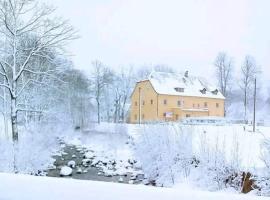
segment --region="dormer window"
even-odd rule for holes
[[[201,90],[199,91],[203,94],[206,94],[206,88],[204,88]]]
[[[184,88],[177,87],[173,89],[175,89],[175,91],[180,92],[184,92]]]
[[[215,95],[219,94],[218,93],[218,89],[215,90],[211,92]]]

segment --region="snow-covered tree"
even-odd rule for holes
[[[92,105],[90,101],[91,96],[90,89],[90,84],[88,79],[83,73],[78,70],[71,69],[66,71],[65,71],[63,76],[63,81],[65,81],[66,85],[65,89],[67,94],[65,95],[65,99],[62,100],[67,103],[67,107],[69,111],[69,114],[68,114],[71,119],[74,126],[74,127],[78,127],[83,128],[87,126],[87,122],[89,122],[92,108]]]
[[[217,56],[214,63],[216,73],[216,77],[218,82],[219,88],[222,94],[227,98],[229,97],[230,89],[232,81],[233,65],[232,57],[231,59],[226,53],[222,52],[220,52]],[[225,105],[225,113],[226,115],[226,111],[227,105]],[[228,105],[228,102],[227,103]]]
[[[100,62],[100,61],[97,60],[92,62],[93,70],[91,79],[93,88],[92,89],[96,103],[97,107],[97,120],[99,124],[101,120],[101,110],[100,112],[102,102],[101,101],[104,96],[105,87],[111,84],[112,84],[112,73],[110,69]]]
[[[33,62],[39,58],[45,58],[50,60],[52,55],[62,49],[67,41],[74,39],[75,33],[73,29],[67,22],[57,18],[52,17],[54,9],[45,5],[41,4],[37,1],[33,0],[0,0],[0,23],[1,45],[0,74],[5,81],[0,83],[0,87],[7,89],[9,93],[10,109],[13,141],[18,141],[18,112],[26,110],[20,107],[18,100],[25,89],[31,84],[35,84],[36,80],[31,79],[27,76],[28,74],[39,75],[50,75],[50,69],[43,69],[42,67],[33,65]]]
[[[127,116],[127,112],[128,110],[127,106],[129,101],[129,98],[135,86],[135,81],[132,68],[122,68],[120,72],[121,73],[115,73],[114,75],[113,88],[112,88],[114,92],[114,122],[118,122],[120,121],[124,122]]]

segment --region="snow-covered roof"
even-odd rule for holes
[[[188,75],[188,72],[184,73],[177,73],[157,72],[153,72],[149,75],[148,79],[151,83],[155,91],[159,94],[186,96],[204,97],[211,98],[225,99],[225,98],[215,85],[211,84],[205,79],[201,77],[197,77]]]

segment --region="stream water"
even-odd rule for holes
[[[74,146],[66,146],[62,149],[65,153],[60,156],[61,155],[54,156],[55,160],[54,165],[57,167],[54,169],[48,169],[47,174],[47,176],[52,177],[56,177],[69,178],[85,180],[103,181],[108,182],[117,182],[133,184],[139,184],[143,182],[144,176],[142,175],[138,175],[135,177],[130,174],[129,173],[124,176],[118,176],[120,175],[112,176],[106,176],[99,167],[91,166],[91,163],[87,166],[83,164],[84,154],[87,150],[85,149],[78,151],[76,147]],[[69,161],[72,161],[70,160],[75,161],[76,165],[71,176],[63,176],[65,177],[60,176],[60,170],[62,166],[66,166]],[[78,172],[78,168],[82,169]]]

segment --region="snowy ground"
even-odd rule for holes
[[[182,187],[170,189],[171,188],[159,188],[143,186],[143,185],[138,186],[121,184],[89,181],[82,181],[67,179],[37,177],[24,175],[2,174],[0,172],[0,200],[49,200],[63,200],[85,199],[106,200],[136,200],[140,199],[155,200],[177,200],[181,199],[186,200],[240,200],[265,200],[270,198],[266,198],[248,195],[239,195],[223,193],[209,192],[198,191],[191,188]]]
[[[71,131],[67,128],[62,131],[61,140],[67,145],[74,145],[77,152],[86,149],[83,153],[86,158],[91,160],[90,166],[96,163],[103,173],[107,175],[118,175],[122,176],[127,173],[131,173],[136,176],[138,173],[142,173],[140,163],[136,154],[136,140],[140,138],[147,125],[152,132],[155,125],[149,125],[115,124],[104,124],[94,126],[89,130],[82,132],[77,132]],[[258,127],[256,133],[251,133],[251,127],[243,127],[243,125],[227,125],[223,126],[207,125],[194,125],[188,128],[189,132],[192,136],[192,144],[194,151],[194,155],[198,151],[202,144],[210,148],[216,148],[218,145],[220,149],[224,149],[228,158],[236,152],[234,148],[237,146],[237,152],[239,156],[246,155],[240,160],[244,170],[251,170],[255,172],[264,165],[261,159],[261,143],[266,138],[270,138],[270,127]],[[18,182],[31,181],[43,184],[43,180],[61,185],[62,183],[68,187],[74,187],[73,191],[67,191],[68,196],[77,195],[79,196],[84,194],[77,194],[76,188],[82,188],[82,191],[88,187],[92,187],[92,185],[97,185],[114,188],[117,190],[115,199],[119,200],[121,195],[127,195],[121,191],[125,190],[139,194],[138,198],[142,198],[145,189],[150,193],[145,196],[160,196],[160,199],[165,199],[166,195],[170,195],[177,198],[182,197],[191,193],[191,189],[186,189],[181,193],[182,189],[187,187],[191,188],[194,186],[193,179],[187,180],[185,184],[181,181],[177,181],[173,189],[146,189],[142,186],[139,187],[135,186],[125,186],[111,185],[106,183],[84,182],[60,180],[50,179],[22,178],[25,176],[18,176]],[[14,181],[15,177],[2,174],[0,177],[0,194],[3,186],[8,187],[5,181]],[[221,193],[214,193],[197,192],[195,196],[205,195],[209,199],[214,199],[220,196],[225,196]],[[52,151],[48,151],[45,156],[34,156],[31,162],[24,163],[33,165],[33,160],[34,164],[47,157],[47,153],[52,153]],[[60,190],[65,190],[55,192],[55,195],[66,194],[66,187],[55,186]],[[254,199],[253,197],[233,196],[229,197],[235,197],[226,199]],[[51,142],[38,142],[46,146],[51,146]],[[163,130],[165,135],[167,129],[157,129],[159,132]],[[60,150],[59,155],[63,155],[66,153]],[[135,165],[129,162],[135,160],[137,161]],[[199,178],[204,178],[205,174],[200,174]],[[160,146],[153,146],[160,151]],[[91,193],[91,188],[88,197],[93,197]],[[102,189],[98,188],[92,188],[92,190],[96,189],[98,191]],[[4,198],[0,195],[0,200],[10,198]],[[67,164],[69,160],[63,160]],[[193,197],[187,195],[187,199]],[[49,189],[47,185],[44,190]],[[43,147],[39,150],[43,152]],[[150,151],[145,151],[147,155]],[[150,160],[147,162],[152,165]],[[28,157],[29,153],[24,155]],[[210,188],[204,188],[205,191]],[[112,167],[111,163],[115,163]],[[105,197],[99,199],[106,199]],[[36,190],[42,190],[37,188]],[[27,171],[22,172],[27,173]]]

